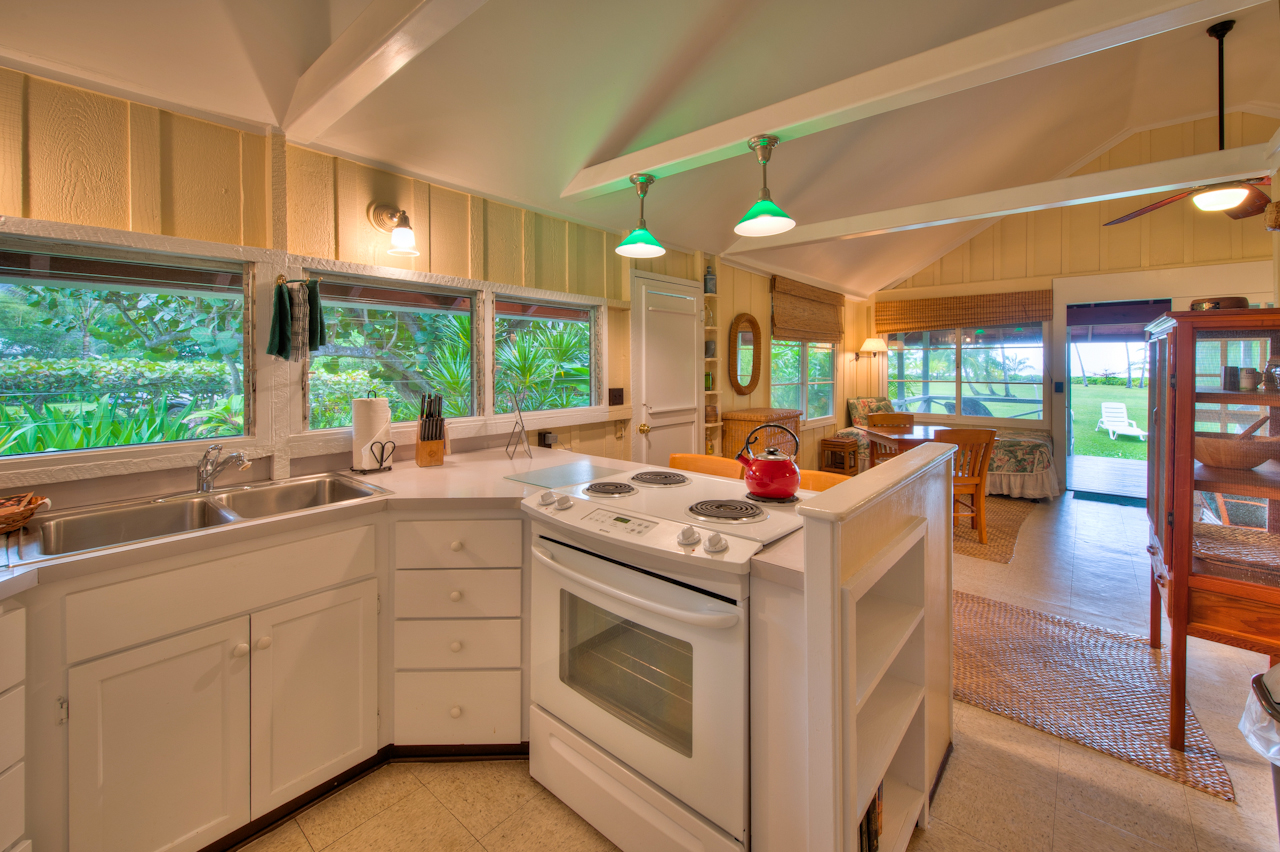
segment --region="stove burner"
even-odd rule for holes
[[[625,496],[636,492],[636,488],[627,483],[619,482],[597,482],[589,485],[584,489],[585,493],[590,495],[612,497]]]
[[[748,493],[746,496],[748,500],[760,503],[771,504],[789,504],[798,502],[802,499],[796,495],[784,498],[768,497]]]
[[[689,483],[688,477],[676,472],[658,471],[645,471],[635,474],[630,480],[643,485],[660,486],[677,486]]]
[[[740,500],[704,500],[693,504],[687,509],[687,513],[698,519],[711,522],[736,523],[750,523],[764,520],[767,516],[766,512],[755,504]]]

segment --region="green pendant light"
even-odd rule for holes
[[[615,248],[615,252],[620,255],[633,258],[650,258],[664,255],[666,250],[647,229],[644,217],[644,201],[648,186],[657,180],[652,174],[631,174],[630,180],[636,188],[640,201],[640,215],[638,226]]]
[[[752,138],[748,143],[749,148],[755,152],[762,167],[762,187],[759,199],[734,228],[735,233],[744,236],[768,236],[782,233],[795,227],[795,221],[776,204],[772,201],[767,184],[767,166],[772,150],[779,142],[779,137],[771,135],[763,135]]]

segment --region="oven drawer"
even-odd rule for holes
[[[519,520],[488,520],[484,521],[404,521],[396,523],[396,568],[401,569],[444,568],[511,568],[523,565],[523,522]]]
[[[395,667],[399,669],[452,669],[519,668],[521,664],[521,620],[503,619],[397,621],[395,625]]]
[[[397,571],[395,576],[396,618],[513,618],[521,616],[521,569],[495,569]]]
[[[401,745],[489,744],[518,744],[521,740],[521,671],[398,672],[395,676],[395,743]]]

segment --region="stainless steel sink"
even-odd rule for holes
[[[191,494],[155,499],[130,501],[41,514],[17,534],[8,535],[7,557],[10,565],[47,557],[75,553],[168,536],[255,519],[264,518],[390,493],[385,489],[336,474],[320,475],[228,489],[205,494]]]
[[[368,497],[385,491],[380,488],[334,475],[326,474],[213,494],[212,501],[242,518],[255,519]]]

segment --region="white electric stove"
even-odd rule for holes
[[[750,500],[744,482],[662,468],[623,473],[526,497],[521,508],[532,517],[531,707],[531,774],[626,852],[664,852],[675,849],[739,852],[749,848],[747,743],[748,587],[749,559],[763,546],[803,526],[792,505]]]

